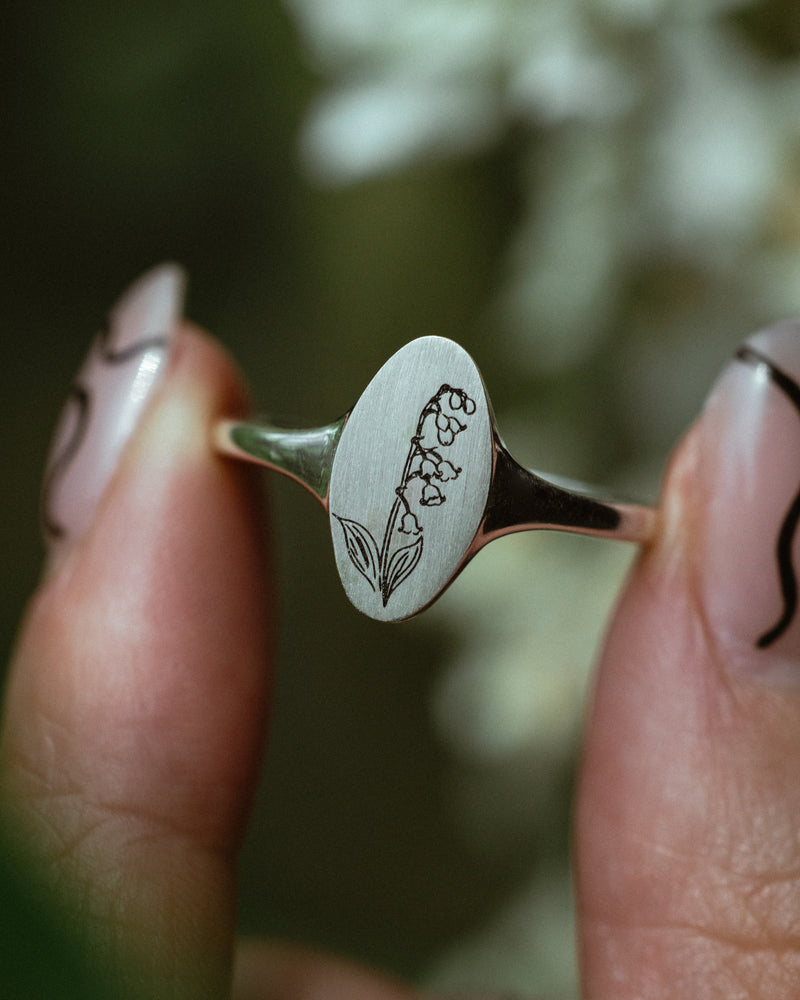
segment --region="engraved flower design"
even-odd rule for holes
[[[420,504],[424,506],[437,506],[445,502],[446,499],[437,486],[427,481],[423,489]]]
[[[466,414],[470,415],[475,412],[475,404],[472,399],[460,390],[455,390],[450,394],[449,403],[451,409],[456,410],[463,409]]]
[[[419,470],[419,476],[427,481],[433,476],[437,475],[437,466],[432,459],[426,457],[421,462]]]
[[[461,471],[461,469],[454,467],[448,460],[441,460],[435,474],[438,479],[445,481],[456,479]]]
[[[449,447],[458,435],[467,429],[467,424],[456,416],[456,411],[463,416],[474,414],[476,407],[474,400],[462,389],[443,384],[424,406],[419,415],[415,432],[411,439],[400,482],[395,489],[395,499],[389,514],[380,548],[370,531],[360,522],[334,514],[342,528],[349,558],[354,566],[374,591],[380,593],[385,607],[391,595],[416,569],[423,552],[423,526],[412,508],[415,496],[420,508],[441,507],[448,499],[439,484],[456,481],[463,470],[443,457],[439,449]],[[406,537],[398,548],[397,535]]]
[[[445,446],[451,445],[456,435],[466,428],[456,417],[447,415],[440,410],[436,416],[437,439],[440,445]]]
[[[418,535],[422,530],[414,514],[410,511],[406,511],[402,517],[398,529],[402,533],[407,534]]]

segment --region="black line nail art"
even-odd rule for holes
[[[110,322],[107,320],[97,337],[96,348],[102,360],[112,365],[123,364],[134,357],[143,354],[152,349],[165,349],[168,345],[168,337],[163,334],[156,334],[147,336],[120,350],[115,349],[111,342],[112,332]]]
[[[76,383],[71,388],[65,407],[65,411],[75,406],[77,410],[73,432],[62,449],[53,459],[47,469],[42,489],[41,510],[41,519],[43,530],[47,538],[54,541],[65,537],[66,530],[53,514],[52,495],[58,483],[80,448],[85,437],[89,422],[91,406],[91,395],[83,386]]]
[[[800,490],[799,488],[781,526],[776,543],[775,551],[784,606],[781,615],[775,624],[758,638],[756,646],[763,649],[775,642],[789,627],[796,613],[798,605],[798,582],[792,559],[793,540],[800,520]],[[800,415],[800,385],[772,362],[769,358],[752,348],[745,346],[736,353],[736,359],[754,367],[763,366],[768,373],[771,381],[787,396]]]
[[[56,490],[86,438],[94,410],[92,390],[78,380],[71,388],[65,406],[65,414],[71,407],[76,409],[75,421],[70,436],[60,450],[51,460],[45,474],[42,490],[41,509],[41,523],[46,539],[56,541],[65,537],[68,531],[55,515],[53,500]],[[96,356],[102,365],[113,366],[121,365],[154,349],[167,350],[170,338],[163,333],[147,336],[121,349],[115,349],[112,340],[112,325],[107,321],[99,332],[89,356]]]

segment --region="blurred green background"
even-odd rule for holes
[[[6,651],[39,568],[38,483],[50,432],[75,368],[110,304],[135,275],[165,258],[182,261],[190,273],[189,316],[221,337],[246,371],[262,409],[313,426],[350,407],[381,363],[404,342],[424,333],[453,337],[470,351],[484,374],[507,444],[521,461],[653,499],[670,445],[690,419],[727,354],[757,325],[800,312],[800,20],[795,0],[310,0],[117,4],[78,0],[70,3],[13,5],[4,12],[2,35],[3,307],[0,374],[2,476],[0,633]],[[404,626],[379,626],[352,611],[338,585],[325,520],[311,497],[268,476],[278,569],[280,657],[269,755],[242,867],[241,928],[335,948],[440,989],[494,987],[567,996],[575,987],[567,850],[570,798],[586,679],[607,613],[631,555],[624,548],[571,538],[511,537],[486,550],[433,610]]]

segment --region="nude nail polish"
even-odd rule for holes
[[[142,275],[120,298],[109,314],[107,323],[95,339],[87,357],[74,382],[56,428],[44,475],[41,513],[42,527],[48,549],[59,549],[72,544],[88,530],[124,448],[133,433],[149,400],[159,385],[169,361],[182,308],[185,281],[183,271],[175,264],[164,264]]]
[[[800,655],[800,617],[798,613],[798,574],[800,562],[800,323],[785,323],[764,330],[749,338],[723,373],[710,396],[702,418],[699,445],[699,474],[704,494],[699,501],[698,564],[705,610],[712,630],[721,641],[731,663],[746,662],[752,668],[754,650],[764,655],[754,661],[773,673],[776,661]]]

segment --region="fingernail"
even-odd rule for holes
[[[800,652],[800,617],[798,613],[798,523],[800,519],[800,323],[784,323],[757,333],[741,347],[711,393],[701,421],[698,461],[704,490],[698,524],[699,569],[705,609],[711,629],[721,642],[733,665],[746,662],[752,670],[753,650],[762,651],[764,672],[772,672],[783,654],[795,658]],[[747,649],[744,658],[736,653]]]
[[[185,281],[183,271],[175,264],[164,264],[142,275],[122,296],[110,312],[106,325],[96,338],[71,390],[56,428],[44,476],[41,514],[43,531],[49,551],[60,550],[74,543],[88,530],[125,445],[133,433],[149,400],[161,381],[169,361],[182,308]]]

